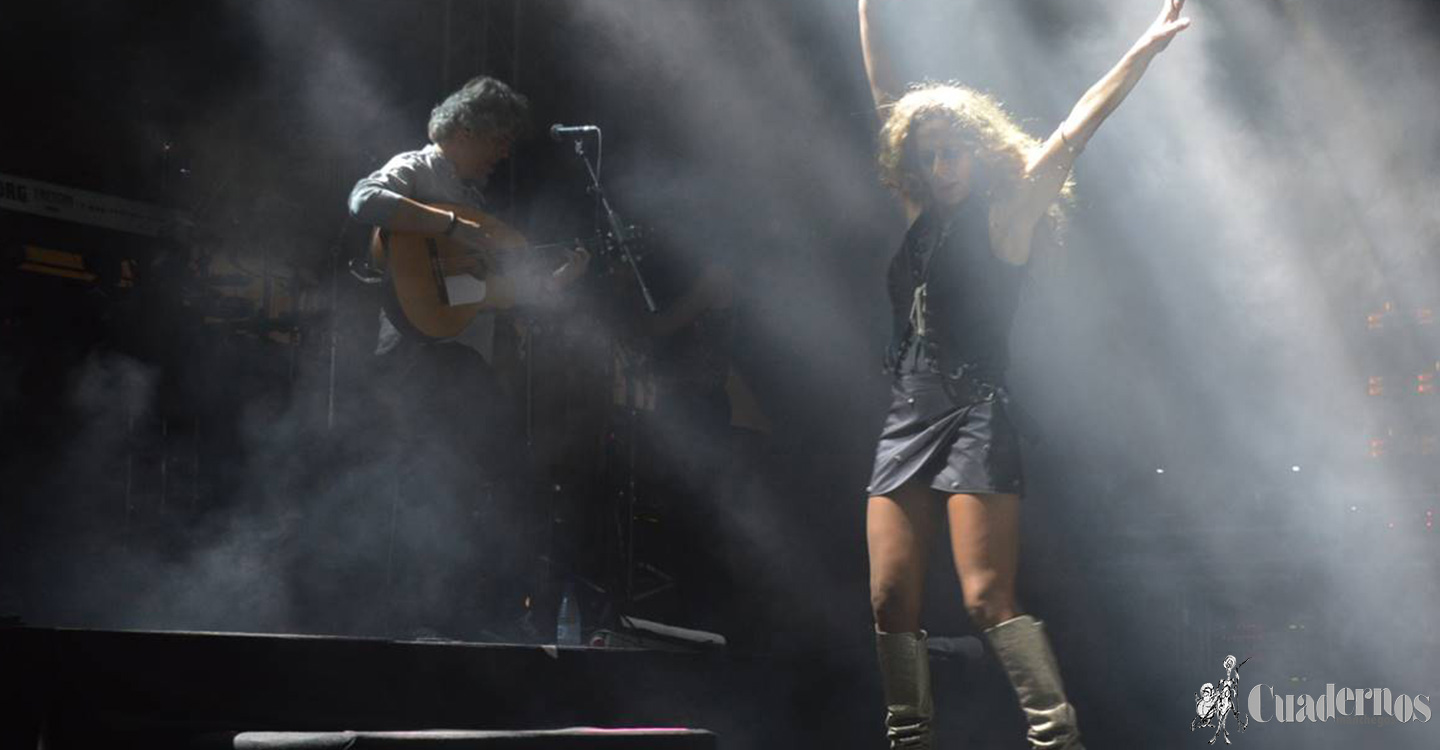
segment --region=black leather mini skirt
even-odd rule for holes
[[[868,492],[872,496],[889,494],[912,480],[947,494],[1022,494],[1024,485],[1019,436],[1007,412],[1005,395],[991,391],[967,394],[969,398],[958,403],[954,387],[947,391],[943,375],[936,373],[899,374],[892,383],[892,400],[877,446],[874,466]]]

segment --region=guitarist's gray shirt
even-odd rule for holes
[[[357,221],[384,228],[394,213],[401,197],[428,204],[438,203],[461,204],[484,208],[485,204],[480,185],[461,180],[457,175],[454,166],[433,143],[420,150],[404,152],[395,156],[379,169],[356,183],[349,196],[349,210]],[[494,314],[484,313],[476,315],[469,328],[453,340],[479,352],[488,361],[492,360],[494,323]],[[382,355],[394,350],[401,342],[401,335],[382,308],[380,312],[380,326],[375,354]]]

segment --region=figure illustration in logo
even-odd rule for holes
[[[1222,736],[1227,744],[1232,744],[1226,726],[1229,717],[1233,715],[1239,728],[1243,731],[1248,727],[1248,716],[1244,716],[1238,712],[1239,680],[1239,669],[1249,658],[1237,664],[1234,655],[1228,655],[1222,664],[1227,673],[1217,689],[1211,682],[1202,685],[1200,693],[1195,696],[1195,716],[1192,720],[1191,726],[1192,732],[1199,727],[1216,726],[1216,731],[1207,744],[1212,744]]]

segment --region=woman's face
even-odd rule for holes
[[[940,119],[928,119],[917,124],[912,134],[916,170],[925,183],[931,203],[943,207],[953,207],[964,201],[970,194],[974,159],[970,147],[948,122]]]

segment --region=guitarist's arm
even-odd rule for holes
[[[450,226],[451,211],[431,206],[400,195],[394,195],[394,210],[382,221],[375,224],[391,231],[436,235],[444,234]],[[459,222],[471,223],[459,218],[456,229],[458,234]]]
[[[473,250],[484,250],[487,246],[487,240],[479,224],[454,214],[454,225],[452,229],[452,214],[450,210],[432,206],[401,196],[396,196],[397,200],[394,210],[383,227],[392,231],[436,235],[448,235],[461,244]]]
[[[487,277],[487,296],[495,307],[508,308],[517,304],[542,305],[553,304],[561,293],[574,284],[586,273],[591,257],[590,253],[582,247],[578,246],[568,251],[562,265],[552,271],[538,271],[534,269],[517,269],[514,273]]]
[[[359,180],[352,189],[348,198],[348,206],[352,217],[362,223],[395,231],[435,234],[443,233],[449,224],[450,215],[449,211],[431,207],[407,196],[415,194],[418,177],[415,167],[405,160],[403,155],[393,159],[375,172]]]
[[[563,292],[582,278],[587,270],[592,255],[582,247],[577,246],[566,252],[565,261],[557,268],[550,270],[530,265],[523,259],[510,263],[507,272],[486,275],[485,306],[494,309],[509,309],[518,305],[545,306],[556,304]]]
[[[357,182],[350,194],[348,203],[351,215],[358,221],[396,232],[435,235],[448,235],[463,246],[488,254],[491,242],[479,224],[453,213],[450,209],[434,206],[412,199],[403,193],[413,191],[417,178],[414,167],[398,158]],[[589,253],[578,247],[571,251],[566,263],[552,273],[536,279],[521,279],[498,276],[487,277],[486,306],[503,309],[519,304],[539,302],[571,285],[584,274],[590,258]],[[496,265],[492,256],[485,265],[492,267]]]
[[[351,214],[357,220],[392,231],[434,235],[448,234],[464,246],[478,250],[485,249],[485,237],[479,225],[467,219],[453,215],[450,210],[428,205],[383,188],[374,189],[367,194],[361,195],[361,186],[357,187],[351,198]],[[450,227],[454,216],[454,228]]]
[[[392,231],[434,235],[448,234],[463,245],[476,250],[484,249],[486,239],[478,224],[453,214],[450,210],[429,205],[408,197],[406,192],[413,192],[416,181],[415,169],[397,158],[370,175],[358,181],[352,190],[348,202],[351,215],[360,222]]]

